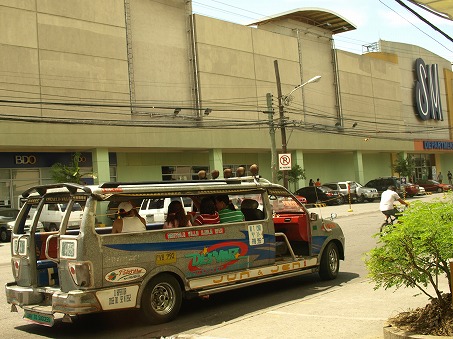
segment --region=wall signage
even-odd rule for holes
[[[416,80],[415,93],[416,111],[419,117],[423,120],[433,119],[434,120],[443,120],[443,117],[441,104],[439,83],[438,68],[438,64],[426,65],[422,58],[418,58],[415,63]]]
[[[453,150],[453,142],[451,141],[423,141],[423,149],[430,150]]]

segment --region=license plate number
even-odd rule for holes
[[[50,327],[54,325],[54,317],[53,315],[36,312],[28,311],[26,310],[24,313],[24,318],[29,321]]]

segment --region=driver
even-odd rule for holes
[[[395,186],[390,185],[387,190],[382,193],[381,197],[380,206],[380,211],[386,216],[386,220],[389,216],[395,216],[393,217],[397,218],[396,213],[399,212],[395,209],[394,204],[394,202],[397,201],[404,205],[408,207],[410,205],[402,199],[400,197],[396,191],[396,190]]]

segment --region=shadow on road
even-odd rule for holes
[[[72,325],[57,320],[53,328],[49,328],[33,324],[28,324],[16,327],[16,329],[24,332],[25,337],[36,335],[52,338],[64,338],[79,337],[92,338],[107,337],[111,339],[116,338],[135,338],[140,337],[153,338],[166,337],[193,329],[205,326],[215,326],[245,315],[300,299],[309,297],[341,286],[358,277],[358,274],[349,272],[340,272],[336,280],[328,281],[321,281],[317,274],[313,274],[266,283],[212,295],[207,299],[196,299],[184,301],[178,318],[172,322],[159,325],[146,325],[141,319],[138,311],[114,311],[106,313],[94,314],[79,317]]]

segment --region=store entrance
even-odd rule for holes
[[[413,159],[415,167],[415,180],[421,180],[432,179],[432,166],[435,166],[435,159],[434,155],[430,154],[414,154]]]

